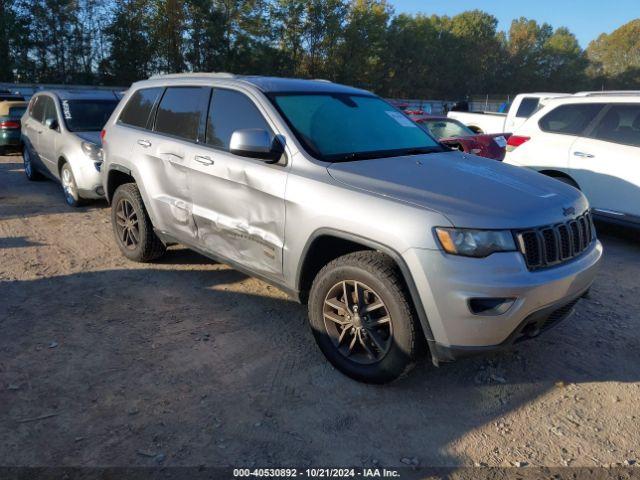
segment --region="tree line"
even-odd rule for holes
[[[522,91],[574,91],[584,89],[640,89],[640,18],[609,34],[603,33],[584,50],[570,30],[524,18],[514,20],[507,32],[499,31],[497,18],[478,9],[453,16],[396,14],[386,0],[0,0],[0,81],[113,85],[124,86],[159,72],[212,71],[328,79],[369,89],[388,97],[453,98],[482,93],[516,93]]]

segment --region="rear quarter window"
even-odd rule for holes
[[[538,107],[539,103],[539,99],[534,97],[527,97],[523,98],[520,104],[516,113],[516,117],[521,118],[528,118],[535,113]]]
[[[35,120],[39,122],[43,122],[44,107],[45,105],[43,100],[44,96],[38,96],[34,98],[32,103],[30,107],[30,116]]]
[[[141,128],[148,128],[152,110],[159,97],[164,89],[161,86],[156,88],[140,89],[133,94],[125,106],[119,118],[119,122],[124,124]]]
[[[544,132],[572,135],[580,135],[595,118],[604,106],[603,104],[585,103],[579,104],[566,104],[557,107],[542,117],[539,121],[539,126]]]

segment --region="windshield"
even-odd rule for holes
[[[61,102],[63,115],[67,128],[71,131],[100,131],[105,125],[118,102],[115,100],[65,100]]]
[[[475,135],[475,133],[463,124],[456,121],[444,119],[437,119],[435,120],[423,120],[419,122],[422,125],[437,139],[470,136]]]
[[[441,146],[425,131],[388,103],[377,97],[369,95],[337,94],[329,93],[290,93],[286,94],[273,94],[272,99],[300,142],[317,158],[328,161],[339,161],[386,157],[407,154],[425,153],[443,150]]]

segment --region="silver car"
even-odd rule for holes
[[[33,96],[22,119],[23,156],[25,173],[30,180],[36,180],[45,175],[59,181],[62,185],[65,199],[69,205],[75,207],[83,204],[84,200],[101,198],[104,194],[100,174],[102,162],[101,141],[100,136],[102,128],[118,103],[118,97],[110,91],[64,91],[53,90],[39,92]]]
[[[144,262],[160,257],[169,243],[180,243],[275,285],[308,306],[310,327],[321,350],[333,365],[350,377],[367,382],[385,383],[407,372],[422,349],[428,349],[435,365],[467,354],[498,349],[538,335],[567,317],[592,284],[603,250],[596,236],[586,198],[577,190],[536,173],[445,148],[398,110],[369,92],[327,82],[213,74],[164,75],[134,84],[107,123],[103,140],[105,193],[112,206],[112,222],[117,244],[127,258]]]

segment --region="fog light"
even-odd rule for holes
[[[515,298],[473,298],[468,301],[470,312],[476,315],[500,315],[506,313],[516,300]]]
[[[96,194],[103,196],[104,194],[104,190],[102,186],[100,186],[95,189]]]

